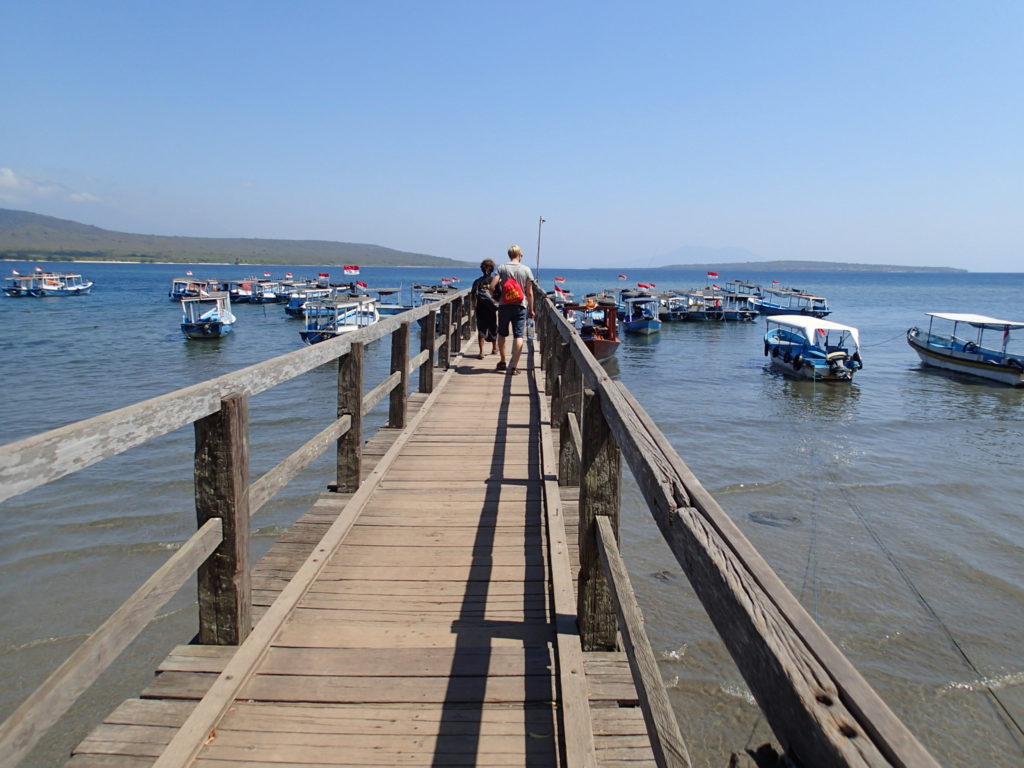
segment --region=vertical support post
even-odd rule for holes
[[[460,337],[463,341],[467,341],[471,337],[472,325],[471,320],[474,316],[474,312],[472,300],[468,294],[460,299],[460,328],[461,330]]]
[[[580,486],[580,460],[575,453],[572,436],[566,416],[570,413],[575,414],[579,422],[583,401],[583,382],[582,375],[567,344],[562,353],[558,408],[558,424],[560,440],[558,480],[560,486]]]
[[[339,359],[338,372],[338,385],[337,414],[339,418],[346,415],[351,417],[351,425],[348,431],[337,440],[336,492],[355,492],[359,487],[361,479],[362,431],[362,404],[364,344],[355,342],[351,345],[349,352]]]
[[[420,320],[421,332],[421,351],[428,351],[427,359],[419,367],[419,393],[428,394],[433,391],[434,343],[437,312],[432,310],[428,315]]]
[[[616,649],[617,627],[614,606],[600,562],[598,553],[596,516],[606,515],[614,530],[616,541],[620,538],[618,527],[621,491],[621,456],[601,409],[600,398],[588,389],[584,394],[581,430],[583,445],[583,453],[579,508],[579,533],[580,567],[578,593],[578,615],[583,651],[612,651]]]
[[[452,355],[452,314],[453,306],[452,302],[445,302],[441,308],[441,318],[442,334],[445,339],[445,343],[440,350],[439,367],[443,369],[449,369]]]
[[[249,566],[248,425],[248,398],[241,394],[233,394],[222,400],[220,411],[194,422],[195,443],[194,474],[197,522],[200,527],[214,516],[222,521],[223,541],[198,571],[199,643],[211,645],[239,645],[249,634],[252,623],[251,579]]]
[[[410,328],[410,322],[403,322],[392,335],[391,358],[391,373],[400,372],[400,383],[390,392],[388,425],[393,428],[404,428],[406,424],[408,408],[408,388],[409,384],[408,365],[408,360]]]

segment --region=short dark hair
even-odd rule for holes
[[[480,265],[482,272],[486,275],[490,274],[494,271],[496,267],[495,262],[491,259],[484,259]]]

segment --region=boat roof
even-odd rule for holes
[[[765,318],[768,324],[775,323],[796,328],[804,332],[808,339],[814,339],[818,329],[842,331],[849,333],[859,349],[859,332],[857,328],[821,318],[805,315],[772,315]]]
[[[961,313],[934,313],[930,312],[926,315],[933,317],[948,320],[955,322],[964,322],[979,328],[1006,329],[1015,329],[1024,328],[1024,321],[1013,321],[1003,320],[982,315]]]

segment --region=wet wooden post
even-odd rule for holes
[[[359,487],[361,479],[362,433],[362,402],[364,343],[353,342],[348,353],[339,358],[338,373],[337,417],[348,415],[351,419],[350,429],[337,440],[337,463],[335,492],[355,492]]]
[[[560,447],[559,456],[558,483],[562,486],[580,486],[580,468],[581,456],[577,455],[573,429],[571,422],[575,423],[578,432],[580,425],[580,416],[583,409],[583,380],[581,371],[572,356],[570,345],[566,344],[561,352],[559,394],[557,409]]]
[[[600,515],[607,516],[614,531],[616,542],[619,538],[618,525],[621,494],[621,455],[603,414],[599,396],[588,389],[584,394],[581,427],[583,453],[582,457],[579,508],[579,549],[580,567],[578,593],[578,614],[582,648],[586,651],[615,651],[617,641],[617,626],[614,605],[601,565],[598,551],[596,517]]]
[[[442,335],[445,341],[440,350],[438,366],[443,369],[449,368],[452,354],[452,302],[445,302],[441,308],[441,321]]]
[[[195,445],[194,469],[197,522],[200,527],[213,517],[222,520],[223,539],[217,549],[197,571],[199,618],[199,643],[209,645],[239,645],[248,636],[252,624],[251,607],[252,603],[249,558],[249,505],[248,398],[241,394],[233,394],[222,400],[220,410],[194,423]]]
[[[431,311],[428,315],[420,320],[421,332],[421,351],[428,351],[427,359],[419,366],[419,385],[418,392],[426,394],[432,393],[433,389],[434,345],[437,311]]]
[[[402,428],[406,426],[408,407],[409,367],[409,346],[410,326],[409,322],[404,322],[392,333],[391,362],[391,372],[400,374],[399,384],[390,392],[388,425],[393,428]]]

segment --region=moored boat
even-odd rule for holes
[[[766,318],[766,332],[764,338],[764,354],[768,356],[771,368],[795,377],[817,381],[851,381],[855,372],[863,367],[859,349],[859,331],[853,327],[818,318],[796,315],[777,315]]]
[[[832,313],[826,298],[807,293],[795,288],[775,288],[763,290],[763,295],[759,298],[751,298],[752,304],[757,306],[760,314],[769,316],[776,315],[804,315],[822,318]]]
[[[660,331],[662,322],[659,318],[659,311],[660,303],[658,297],[645,293],[636,294],[631,292],[623,292],[619,305],[618,312],[623,329],[627,333],[643,334],[647,335],[656,333]]]
[[[47,296],[72,296],[89,294],[93,285],[92,281],[85,280],[80,274],[70,273],[44,273],[37,275],[38,279],[36,287],[36,292],[30,295],[49,297]]]
[[[1024,328],[1024,321],[1009,321],[976,314],[954,313],[926,313],[930,318],[927,330],[912,326],[907,332],[907,340],[924,365],[987,379],[1017,387],[1024,386],[1024,350],[1009,350],[1010,331]],[[996,345],[984,346],[984,331],[1001,333],[1001,339]],[[935,319],[950,330],[946,333],[934,333]],[[964,333],[960,330],[966,327],[977,331]],[[964,338],[968,334],[973,338]]]
[[[195,340],[220,338],[231,331],[236,321],[236,317],[231,311],[229,294],[225,291],[215,291],[199,297],[181,298],[182,314],[181,329],[186,338]]]
[[[224,290],[219,280],[211,279],[201,279],[188,276],[172,279],[168,294],[170,301],[180,301],[185,298],[192,298],[201,296],[212,292]]]
[[[22,275],[15,273],[9,276],[4,277],[2,289],[5,296],[14,297],[28,297],[39,296],[39,283],[41,278],[34,275]]]
[[[362,329],[378,322],[380,317],[375,300],[365,295],[357,299],[345,300],[331,300],[311,301],[306,303],[305,328],[299,333],[302,340],[309,345]]]
[[[617,314],[615,300],[609,296],[599,299],[589,297],[582,303],[564,303],[557,307],[576,328],[582,342],[598,361],[604,361],[614,356],[620,344],[617,334]]]

